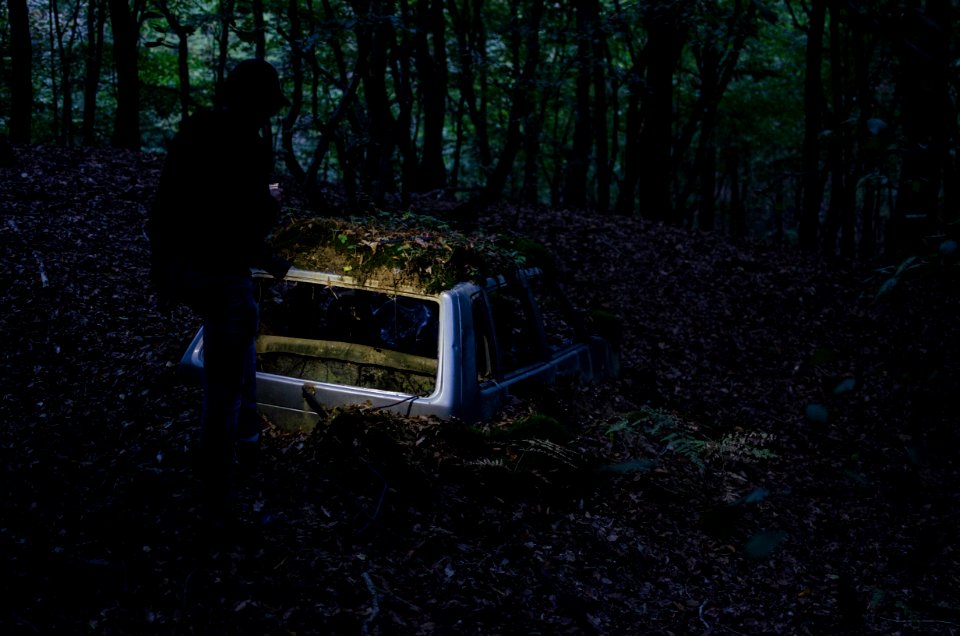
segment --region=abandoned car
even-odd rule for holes
[[[354,404],[409,415],[429,415],[475,422],[490,419],[523,383],[551,383],[562,377],[588,381],[616,375],[619,365],[617,343],[608,324],[605,337],[591,332],[589,316],[575,309],[543,268],[525,266],[525,258],[510,250],[511,267],[494,274],[498,259],[487,257],[488,271],[476,265],[476,243],[470,243],[471,254],[467,259],[449,231],[438,234],[392,233],[356,224],[314,220],[293,224],[277,235],[275,247],[295,265],[280,282],[263,272],[254,272],[260,306],[260,332],[256,340],[258,403],[263,414],[282,429],[309,430],[315,425],[321,409]],[[203,332],[201,327],[182,359],[182,365],[195,372],[203,367]]]

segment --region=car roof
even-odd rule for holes
[[[294,264],[287,277],[291,280],[393,291],[422,296],[434,296],[459,284],[470,282],[486,287],[502,285],[506,277],[521,269],[528,270],[526,276],[536,275],[544,266],[553,267],[553,257],[543,247],[524,237],[507,232],[465,234],[429,217],[403,218],[398,221],[379,218],[350,218],[311,217],[290,219],[276,232],[271,241],[276,252]]]

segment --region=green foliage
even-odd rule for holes
[[[703,457],[708,451],[710,447],[710,441],[693,437],[687,433],[677,431],[663,436],[660,441],[666,445],[667,449],[680,456],[685,458],[702,470],[706,468]]]
[[[918,256],[910,256],[905,259],[897,266],[884,268],[877,272],[887,276],[880,286],[876,294],[877,298],[890,294],[896,289],[903,277],[915,270],[923,266],[923,262]]]
[[[606,432],[607,436],[611,438],[620,433],[647,432],[656,435],[665,429],[676,429],[679,425],[679,417],[665,410],[645,406],[638,410],[631,412],[620,418],[609,427]]]
[[[708,452],[726,461],[748,463],[760,460],[767,460],[774,459],[778,456],[766,446],[774,441],[775,437],[771,434],[763,432],[735,432],[721,437]]]
[[[529,6],[500,0],[484,3],[482,13],[461,1],[443,4],[443,34],[430,34],[430,54],[444,47],[447,108],[441,115],[442,159],[451,196],[471,196],[487,182],[507,143],[520,145],[507,170],[506,198],[562,205],[578,114],[586,99],[597,116],[589,135],[603,130],[604,138],[590,140],[587,203],[617,198],[633,161],[634,131],[655,124],[642,106],[649,81],[651,32],[664,25],[676,27],[680,59],[672,74],[676,118],[666,124],[676,165],[671,186],[676,223],[694,224],[705,170],[718,177],[717,223],[739,233],[743,227],[790,242],[796,234],[789,202],[797,187],[804,121],[803,83],[808,27],[787,4],[766,2],[676,3],[598,2],[596,21],[585,34],[577,3],[546,3],[540,25],[532,29]],[[366,5],[334,0],[317,5],[266,0],[266,29],[258,32],[252,4],[240,3],[224,16],[225,5],[209,1],[170,0],[162,5],[174,17],[168,20],[157,4],[143,4],[135,22],[139,44],[141,131],[144,150],[161,151],[180,120],[177,30],[187,36],[191,111],[213,103],[221,37],[226,31],[228,65],[254,54],[257,41],[263,38],[267,58],[279,66],[285,89],[302,108],[284,130],[290,160],[304,168],[321,155],[323,164],[306,171],[320,182],[351,180],[347,192],[393,195],[417,190],[410,166],[417,161],[428,130],[422,97],[433,78],[420,67],[421,5],[402,2],[382,16],[368,16]],[[98,3],[31,3],[35,142],[65,142],[62,111],[69,84],[74,120],[80,119],[86,61],[91,50],[103,50],[96,137],[108,140],[116,111],[112,29],[108,20],[102,44],[87,42],[88,11],[104,10]],[[879,37],[845,41],[844,51],[866,46],[867,69],[854,68],[852,53],[827,57],[821,64],[825,87],[834,73],[843,73],[845,95],[831,96],[854,104],[854,109],[827,134],[849,140],[849,164],[866,167],[851,176],[860,194],[890,192],[900,157],[890,151],[889,133],[902,127],[889,115],[896,111],[896,64],[889,64],[891,43]],[[351,104],[341,104],[350,76],[363,67],[361,54],[390,62],[370,64]],[[3,106],[9,104],[9,54],[0,65],[0,128],[8,125]],[[373,139],[379,130],[369,124],[393,116],[391,139]],[[520,79],[520,70],[535,50],[541,60],[531,78]],[[878,296],[896,291],[903,275],[886,276]],[[586,40],[603,45],[597,59],[584,60]],[[870,91],[871,112],[856,112],[863,91]],[[584,90],[584,61],[593,63],[593,85]],[[955,258],[957,242],[943,242],[940,257]],[[326,125],[342,105],[350,113],[329,130]],[[857,213],[888,213],[887,197],[879,196],[876,209]],[[8,25],[0,16],[0,41],[9,42]],[[382,98],[390,112],[374,112],[373,102]],[[882,19],[891,19],[895,4],[879,10]],[[516,95],[525,95],[523,112],[518,118]],[[518,123],[521,141],[506,138]],[[740,219],[742,210],[751,210],[756,218]],[[384,27],[371,40],[373,23]],[[848,20],[843,10],[829,19]],[[599,184],[609,184],[609,192],[598,192]]]
[[[771,434],[760,432],[747,432],[738,430],[713,439],[702,434],[694,424],[686,422],[677,415],[662,409],[646,407],[620,418],[608,427],[606,434],[611,439],[621,435],[640,434],[655,438],[668,451],[687,460],[702,470],[706,470],[708,462],[716,461],[723,465],[729,462],[745,463],[776,458],[776,454],[766,447],[775,440]],[[627,467],[636,467],[628,461]]]
[[[895,297],[902,293],[902,288],[907,281],[918,278],[929,278],[937,276],[956,276],[960,271],[960,262],[957,241],[951,238],[941,237],[937,244],[936,250],[923,255],[911,255],[906,257],[896,266],[892,265],[875,270],[874,278],[882,279],[875,294],[875,298]],[[951,228],[954,232],[958,228]]]
[[[508,274],[519,267],[552,260],[546,249],[529,239],[509,234],[466,234],[453,230],[442,221],[429,216],[408,212],[402,215],[380,215],[352,219],[312,218],[292,219],[276,232],[272,242],[275,250],[299,267],[349,275],[361,280],[376,279],[435,293],[467,280],[481,280],[490,276]]]

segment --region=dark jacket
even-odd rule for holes
[[[185,122],[171,144],[147,227],[153,253],[154,278],[168,276],[171,269],[203,274],[247,274],[251,266],[269,269],[271,256],[265,245],[265,238],[278,219],[279,205],[269,192],[269,184],[272,173],[272,154],[268,143],[253,126],[225,110],[199,113]]]

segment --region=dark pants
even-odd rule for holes
[[[204,395],[201,443],[202,450],[201,471],[214,497],[224,494],[231,488],[235,467],[238,441],[258,444],[261,424],[256,405],[256,361],[255,340],[258,328],[258,309],[253,292],[253,282],[249,275],[198,275],[190,277],[191,305],[203,318],[204,340],[203,361]]]

